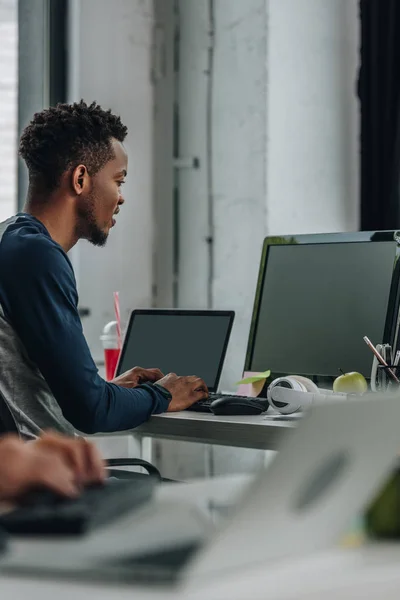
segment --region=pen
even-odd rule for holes
[[[399,349],[396,353],[394,361],[393,366],[396,367],[399,365],[400,357],[400,351]]]
[[[388,365],[381,355],[366,335],[363,338],[368,347],[369,347],[380,363],[382,365],[387,368],[387,372],[396,383],[400,384],[400,381],[392,370],[392,369],[388,367]]]

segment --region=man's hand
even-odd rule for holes
[[[0,439],[0,500],[15,500],[30,489],[43,486],[57,493],[71,497],[78,496],[80,485],[91,482],[102,482],[105,476],[104,465],[96,449],[92,444],[81,438],[66,438],[53,433],[44,435],[41,439],[31,442],[22,442],[17,436],[7,435]]]
[[[97,447],[91,442],[82,437],[74,438],[63,436],[53,432],[44,432],[40,438],[31,443],[42,450],[49,454],[53,453],[59,455],[68,466],[72,469],[76,481],[79,486],[84,486],[90,484],[103,482],[106,476],[105,465],[101,455]]]
[[[208,397],[208,389],[204,381],[198,377],[192,376],[180,377],[173,373],[171,373],[158,381],[157,383],[166,389],[171,393],[172,397],[168,408],[168,412],[173,412],[183,410],[200,400]]]
[[[159,380],[164,377],[163,373],[159,369],[153,368],[149,369],[145,369],[140,367],[135,367],[130,370],[122,374],[110,382],[120,386],[128,388],[132,388],[136,387],[141,384],[148,382],[153,383]]]

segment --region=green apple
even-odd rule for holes
[[[341,392],[357,394],[362,394],[367,391],[368,387],[366,380],[363,375],[357,372],[351,372],[347,373],[344,373],[335,379],[333,386],[333,392]]]

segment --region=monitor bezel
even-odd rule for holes
[[[245,359],[244,372],[251,372],[254,350],[256,332],[258,324],[261,306],[261,296],[266,272],[269,250],[272,246],[301,244],[306,245],[311,245],[339,243],[359,243],[364,242],[379,243],[385,241],[395,241],[397,245],[395,252],[392,279],[389,296],[382,341],[391,345],[395,350],[399,350],[400,298],[400,292],[399,288],[400,276],[400,231],[394,230],[387,230],[383,231],[367,231],[336,233],[307,234],[275,236],[269,236],[264,239],[257,282]],[[315,375],[310,378],[319,385],[331,385],[335,377],[331,376],[326,377]],[[271,372],[269,380],[295,373]],[[310,376],[299,373],[297,375]],[[371,354],[371,365],[373,358]]]
[[[135,309],[131,311],[128,326],[124,338],[121,351],[117,365],[115,375],[116,377],[122,374],[121,370],[127,346],[126,342],[129,338],[134,322],[136,316],[145,315],[153,315],[194,316],[205,317],[203,316],[214,317],[225,317],[229,319],[228,327],[215,380],[215,386],[209,387],[209,391],[216,392],[218,387],[226,355],[235,316],[235,311],[231,310],[196,309],[161,309],[155,308],[153,309]],[[192,375],[192,373],[187,373],[186,375]],[[157,369],[157,364],[153,366]]]

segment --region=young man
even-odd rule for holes
[[[127,130],[119,118],[94,103],[88,106],[83,101],[72,105],[60,104],[36,114],[21,136],[19,151],[29,170],[29,189],[24,211],[0,225],[0,389],[22,435],[28,439],[37,436],[42,428],[73,434],[76,430],[89,433],[125,430],[135,427],[155,413],[180,410],[207,396],[208,392],[204,382],[196,376],[181,377],[171,374],[165,376],[157,369],[135,368],[109,383],[100,378],[85,340],[77,308],[78,298],[73,270],[67,254],[80,238],[99,246],[104,245],[124,201],[122,187],[127,175],[127,155],[123,145]]]
[[[30,443],[24,443],[15,435],[8,435],[0,438],[0,501],[7,500],[16,500],[31,488],[44,487],[64,496],[74,497],[78,495],[81,487],[93,483],[102,483],[105,478],[105,469],[103,461],[96,447],[82,438],[71,439],[54,433],[42,434],[42,437]]]

